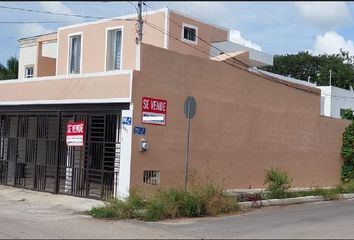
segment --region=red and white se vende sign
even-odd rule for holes
[[[144,97],[142,99],[142,123],[152,124],[157,125],[166,125],[167,104],[166,100],[152,98]]]
[[[84,144],[84,122],[69,122],[67,123],[66,138],[66,142],[67,146],[83,146]]]

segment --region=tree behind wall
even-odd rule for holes
[[[354,119],[353,110],[349,109],[346,109],[342,118],[352,121],[345,129],[344,133],[343,134],[343,143],[341,151],[341,154],[343,158],[344,162],[342,168],[341,178],[343,182],[347,182],[353,179],[354,179]]]
[[[6,67],[1,64],[0,65],[0,80],[13,79],[17,79],[18,77],[18,60],[14,57],[10,57],[7,61],[7,67]]]
[[[274,57],[274,62],[273,66],[264,67],[263,70],[287,76],[306,81],[310,78],[310,82],[316,82],[320,86],[325,86],[329,85],[330,73],[330,69],[332,73],[332,86],[347,89],[351,86],[354,88],[354,56],[350,56],[348,52],[340,50],[340,53],[330,55],[326,54],[318,55],[312,55],[308,52],[300,52],[296,54],[276,55]]]

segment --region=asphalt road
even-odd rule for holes
[[[173,220],[159,222],[119,221],[98,220],[80,213],[83,206],[91,206],[98,203],[88,200],[71,197],[34,192],[25,190],[0,186],[0,238],[136,238],[223,238],[343,238],[354,238],[354,200],[346,200],[312,203],[282,207],[270,207],[254,210],[243,214],[221,217]]]

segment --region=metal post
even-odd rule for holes
[[[58,117],[58,134],[56,148],[56,160],[55,164],[56,168],[55,183],[55,188],[54,192],[57,194],[59,191],[59,169],[60,151],[60,146],[61,134],[62,128],[61,130],[62,119],[62,115],[61,111],[58,111],[57,115]]]
[[[187,141],[186,152],[185,169],[185,191],[187,191],[188,177],[188,171],[189,155],[189,143],[190,127],[190,120],[192,119],[188,118],[187,136]],[[188,102],[188,116],[190,116],[191,104],[192,103]]]
[[[139,1],[138,6],[138,26],[137,30],[138,34],[138,43],[141,43],[142,42],[143,28],[142,11],[142,9],[143,1]]]

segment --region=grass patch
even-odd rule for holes
[[[340,198],[340,194],[354,193],[354,180],[351,181],[346,183],[344,183],[340,184],[332,188],[318,188],[320,187],[313,188],[309,190],[293,191],[284,191],[283,190],[281,194],[273,194],[275,193],[269,191],[267,192],[255,194],[249,194],[247,195],[252,195],[253,198],[256,194],[259,201],[260,200],[265,200],[279,198],[280,195],[282,199],[283,198],[291,198],[311,196],[320,196],[325,200],[337,200]],[[248,198],[242,197],[244,195],[240,194],[242,195],[238,196],[238,201],[240,202],[249,201],[253,201]]]
[[[225,194],[223,189],[211,184],[209,185],[194,187],[187,191],[185,191],[181,188],[175,188],[159,189],[151,195],[145,198],[136,190],[130,192],[129,197],[124,200],[115,199],[115,198],[107,200],[104,206],[100,207],[95,207],[85,213],[97,218],[122,219],[133,218],[148,221],[156,221],[168,218],[189,217],[215,216],[217,215],[237,212],[241,210],[235,197]]]

